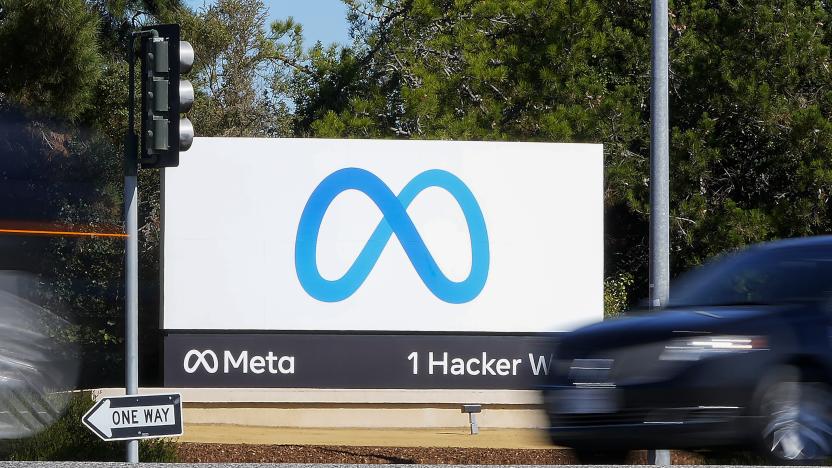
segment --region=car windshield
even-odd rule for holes
[[[815,301],[827,298],[832,290],[832,259],[827,255],[822,255],[815,249],[794,249],[753,249],[718,259],[685,275],[672,285],[668,307],[773,304]]]

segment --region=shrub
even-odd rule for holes
[[[77,392],[71,397],[63,414],[56,422],[41,432],[27,438],[2,441],[0,445],[0,455],[4,460],[29,461],[125,461],[125,442],[106,442],[100,439],[81,423],[81,417],[96,403],[91,392]],[[175,462],[177,459],[175,442],[169,439],[150,439],[140,441],[140,460],[144,462]]]
[[[614,277],[609,277],[604,280],[604,318],[612,318],[616,317],[626,308],[628,299],[628,290],[634,282],[633,276],[627,272]]]

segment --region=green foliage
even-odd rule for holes
[[[674,264],[680,270],[701,262],[704,258],[746,244],[776,237],[803,236],[828,232],[832,226],[826,201],[830,186],[830,95],[825,90],[830,85],[829,10],[819,3],[791,1],[775,2],[757,0],[750,2],[709,4],[703,1],[679,2],[671,22],[671,65],[676,76],[671,85],[673,190],[674,244],[679,245]]]
[[[101,74],[102,58],[97,45],[99,26],[99,18],[83,0],[6,0],[3,5],[0,24],[0,94],[6,94],[8,99],[37,112],[51,114],[74,119],[93,104],[95,86]]]
[[[77,392],[70,399],[64,414],[55,423],[36,435],[22,439],[3,441],[0,445],[0,454],[4,460],[26,461],[125,461],[125,447],[123,442],[104,442],[81,424],[81,417],[96,403],[90,392]],[[150,439],[140,441],[140,460],[144,462],[177,462],[176,443],[168,439]]]
[[[618,316],[627,308],[628,302],[628,290],[634,284],[634,279],[632,275],[627,273],[622,273],[617,276],[606,278],[604,282],[604,318],[613,318]]]

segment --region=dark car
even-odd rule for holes
[[[778,463],[817,462],[832,454],[832,236],[780,241],[756,246],[719,258],[674,282],[666,308],[601,322],[564,335],[557,345],[555,370],[544,389],[544,399],[550,421],[550,435],[555,444],[574,448],[582,462],[619,461],[632,449],[755,448]]]

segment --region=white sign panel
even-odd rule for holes
[[[109,397],[99,400],[82,418],[81,422],[102,439],[107,441],[162,437],[181,436],[183,432],[181,409],[181,394],[160,394],[158,395],[132,395],[120,397]]]
[[[163,328],[171,330],[239,330],[540,332],[563,331],[603,318],[603,166],[601,145],[485,142],[200,138],[180,158],[180,166],[163,171]]]

